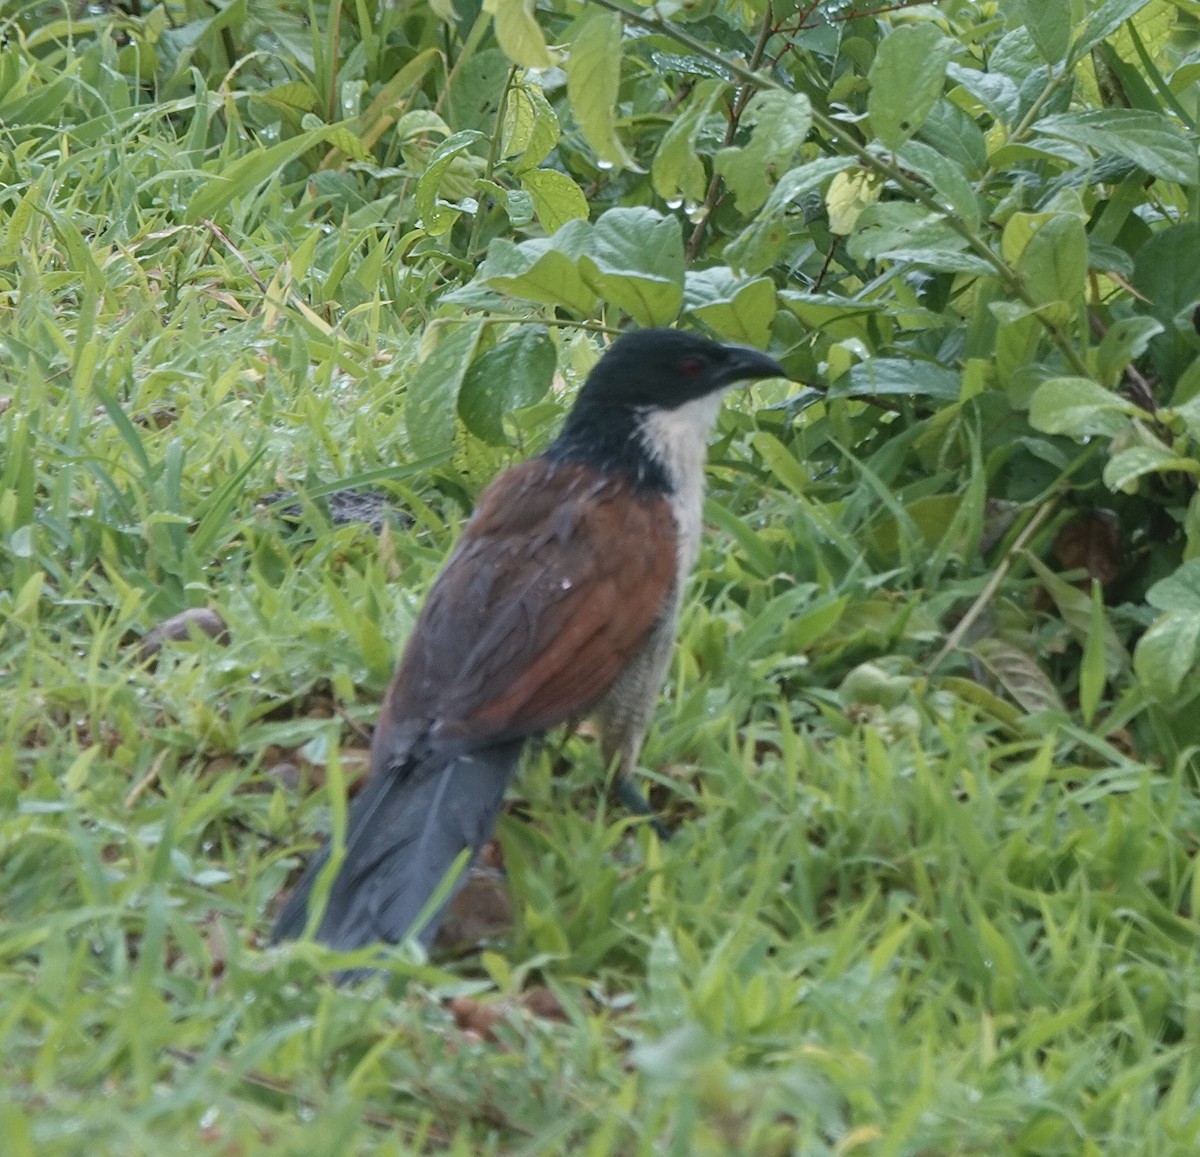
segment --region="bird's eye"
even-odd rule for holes
[[[694,378],[700,376],[704,369],[704,364],[702,359],[696,356],[692,356],[684,359],[680,364],[679,369],[683,376],[690,378]]]

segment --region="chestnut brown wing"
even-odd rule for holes
[[[383,724],[415,738],[416,732],[454,744],[488,742],[534,734],[584,712],[602,696],[643,643],[666,604],[676,578],[676,530],[670,507],[660,494],[638,494],[625,482],[580,464],[562,464],[537,457],[506,472],[488,488],[420,614],[385,703]]]

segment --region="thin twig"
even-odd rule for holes
[[[943,647],[927,669],[927,675],[933,675],[951,652],[959,647],[964,636],[991,600],[1003,581],[1015,558],[1023,549],[1032,536],[1047,520],[1058,504],[1058,497],[1052,497],[1040,507],[1015,540],[983,589],[948,637]]]

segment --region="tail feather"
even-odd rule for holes
[[[432,942],[453,891],[420,930],[413,924],[465,848],[474,853],[490,838],[506,789],[517,766],[523,743],[514,742],[454,756],[426,756],[404,767],[374,774],[350,806],[344,859],[329,892],[326,907],[316,931],[316,939],[336,949],[349,950],[377,942],[398,943],[413,933],[426,947]],[[276,921],[272,941],[299,938],[306,927],[311,887],[328,860],[328,846],[313,859]]]

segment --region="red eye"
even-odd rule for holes
[[[684,359],[680,364],[679,368],[682,375],[689,378],[694,378],[699,376],[704,370],[704,364],[701,358],[693,356]]]

